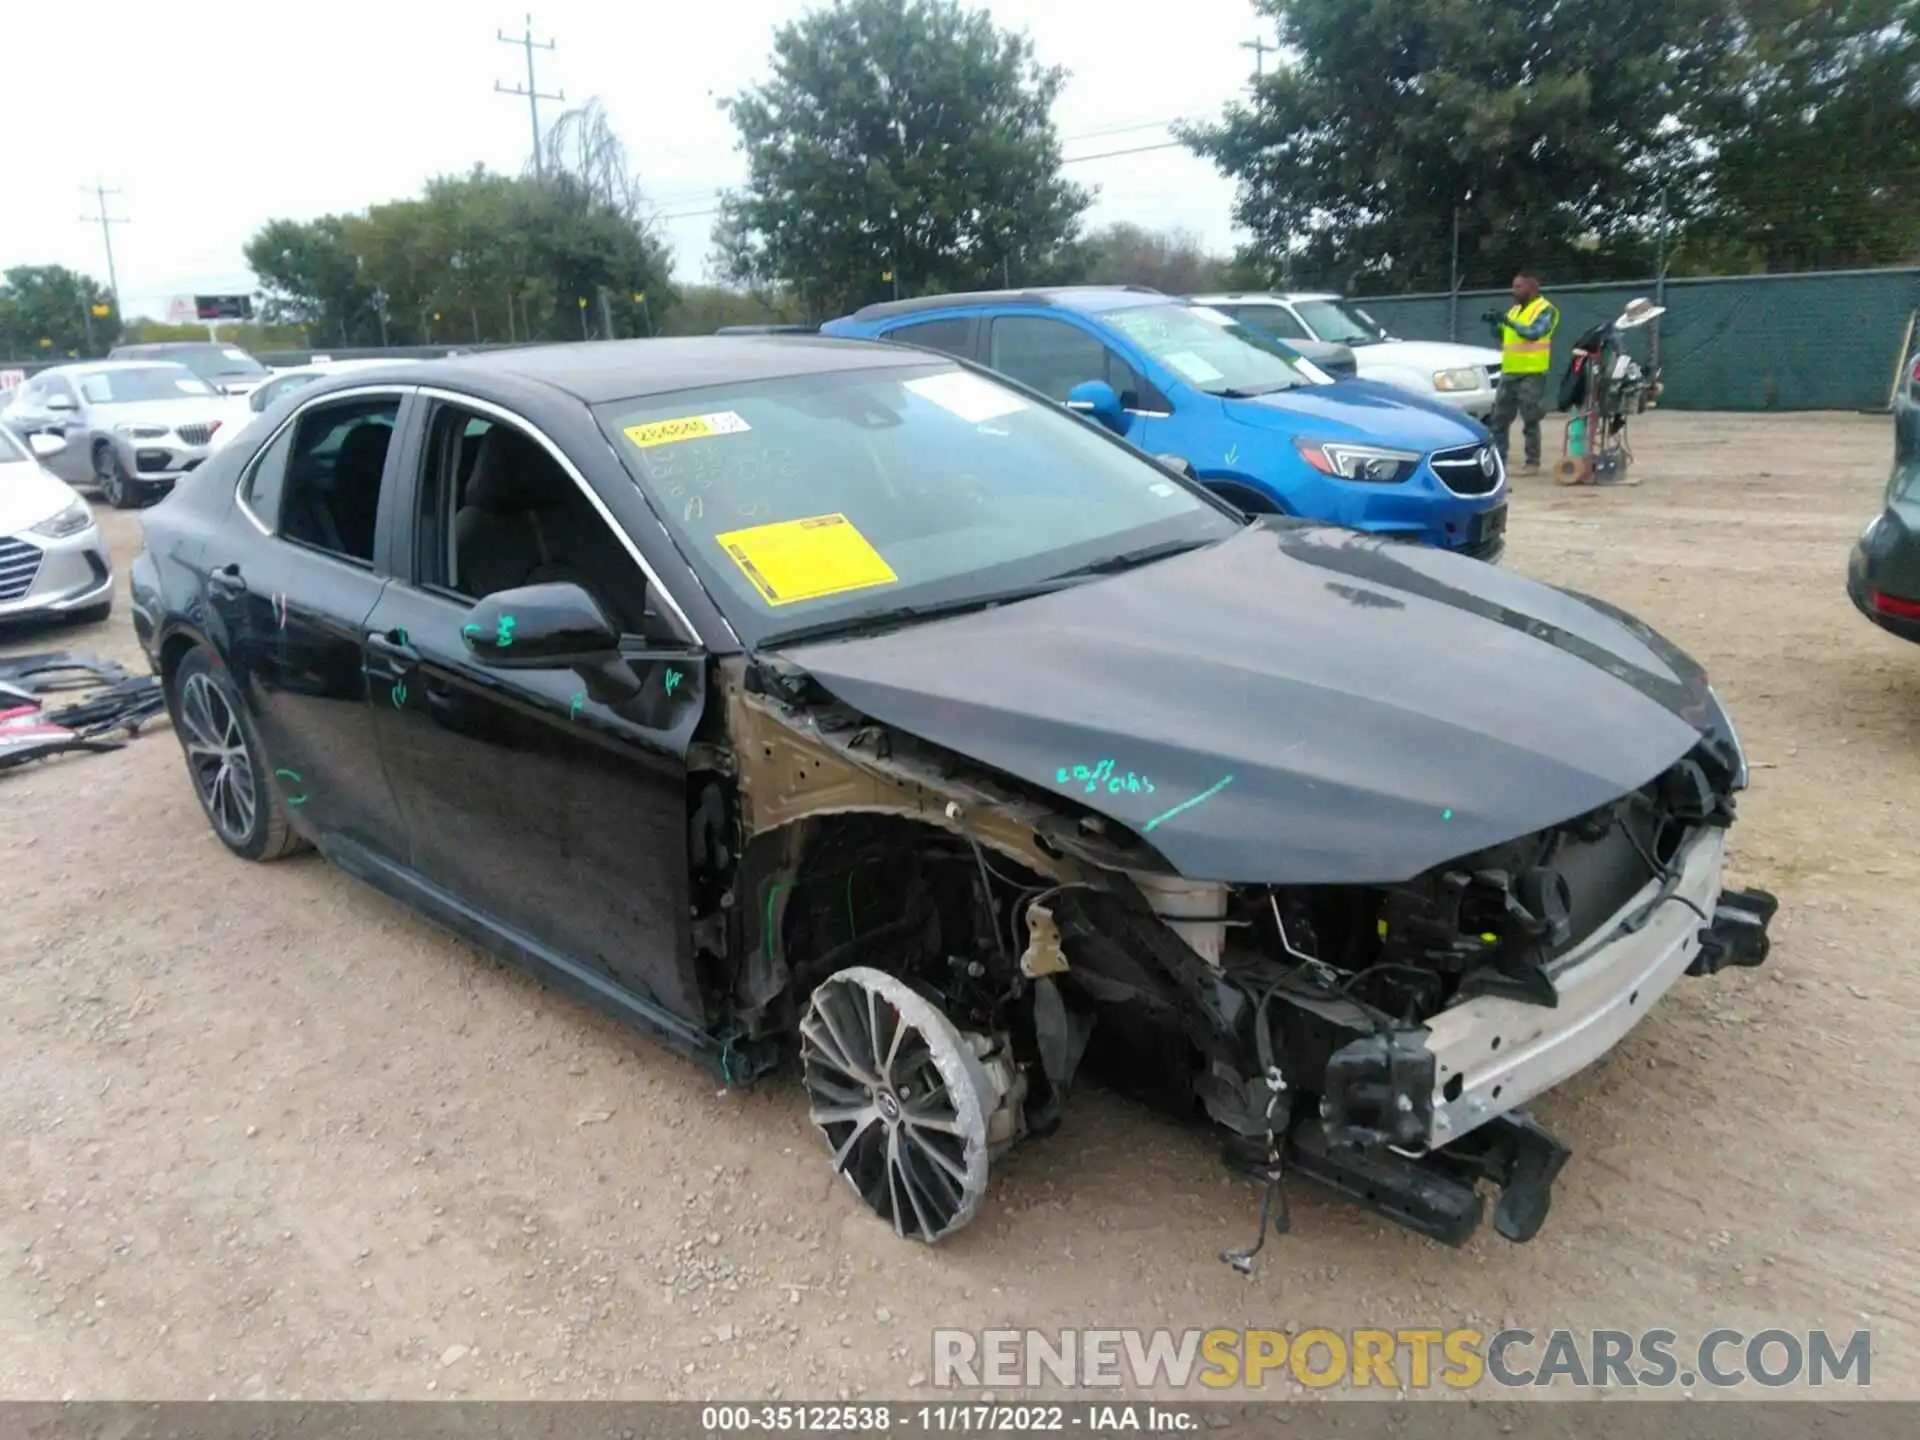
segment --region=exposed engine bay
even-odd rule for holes
[[[1389,884],[1217,884],[1176,874],[1146,837],[1097,813],[878,722],[834,700],[801,671],[760,664],[731,677],[727,747],[709,751],[693,817],[697,938],[717,1009],[737,1018],[723,1069],[742,1081],[798,1053],[814,1115],[849,1183],[904,1236],[938,1241],[978,1213],[991,1157],[1058,1128],[1075,1085],[1086,1077],[1169,1114],[1217,1126],[1228,1165],[1266,1186],[1262,1225],[1286,1226],[1284,1178],[1297,1172],[1444,1243],[1462,1244],[1482,1219],[1481,1180],[1497,1188],[1496,1229],[1516,1242],[1538,1233],[1567,1150],[1520,1107],[1604,1053],[1676,977],[1764,961],[1772,896],[1720,890],[1721,843],[1746,772],[1736,739],[1712,733],[1649,782],[1598,808]],[[1223,1256],[1245,1269],[1252,1251]]]

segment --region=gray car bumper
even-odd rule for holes
[[[73,535],[54,540],[29,534],[0,537],[0,620],[33,615],[57,615],[94,606],[110,598],[114,584],[106,542],[96,524]]]

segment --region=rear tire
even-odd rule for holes
[[[276,776],[232,679],[208,649],[196,648],[182,659],[167,682],[168,703],[195,793],[217,836],[236,856],[266,863],[306,849],[306,843],[292,828],[287,806],[304,800],[304,793],[284,797],[280,781],[292,771]],[[298,793],[298,776],[288,783]]]
[[[125,474],[114,445],[103,442],[95,445],[92,454],[95,483],[103,499],[115,509],[134,508],[138,503],[137,490]]]

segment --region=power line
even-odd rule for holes
[[[1177,116],[1171,118],[1152,121],[1117,122],[1070,133],[1059,137],[1063,143],[1121,135],[1147,130],[1164,130],[1174,125],[1194,121],[1203,117]],[[670,207],[713,196],[723,196],[729,187],[724,185],[679,186],[649,195],[652,202]],[[661,219],[684,218],[675,214],[656,217]]]
[[[1239,42],[1239,48],[1250,50],[1254,53],[1256,60],[1256,80],[1264,77],[1264,56],[1268,53],[1278,53],[1278,47],[1268,45],[1264,38],[1257,38],[1250,41]]]
[[[1064,158],[1059,162],[1062,166],[1110,159],[1182,147],[1186,143],[1177,139],[1084,155]],[[667,222],[698,218],[718,214],[721,208],[717,205],[696,210],[668,213],[655,216],[658,221]],[[1178,121],[1161,122],[1172,125]]]
[[[542,99],[565,102],[564,90],[551,94],[540,92],[536,85],[534,52],[538,50],[554,51],[557,45],[555,41],[534,42],[531,16],[527,14],[523,36],[515,38],[502,31],[497,31],[497,41],[523,48],[526,57],[527,81],[525,86],[508,87],[496,80],[495,92],[516,96],[524,96],[528,101],[532,133],[533,157],[536,178],[543,177],[543,166],[538,105]]]
[[[98,179],[93,187],[81,187],[82,193],[92,194],[96,201],[96,214],[79,216],[81,223],[98,223],[101,229],[109,274],[109,284],[116,311],[120,310],[120,300],[117,282],[117,275],[111,241],[111,225],[129,223],[127,217],[113,217],[108,215],[106,196],[120,194],[119,189],[107,189]]]

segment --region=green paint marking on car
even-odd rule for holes
[[[1142,828],[1142,833],[1150,832],[1162,823],[1212,798],[1232,783],[1234,776],[1229,774],[1204,791],[1177,805],[1148,821]]]
[[[671,667],[666,670],[665,677],[665,689],[667,694],[671,695],[684,678],[683,672]]]
[[[505,648],[512,644],[513,633],[516,623],[515,617],[511,615],[504,615],[499,618],[495,639],[498,647]]]
[[[570,720],[576,718],[584,704],[586,697],[584,691],[575,691],[570,700],[569,716]]]

